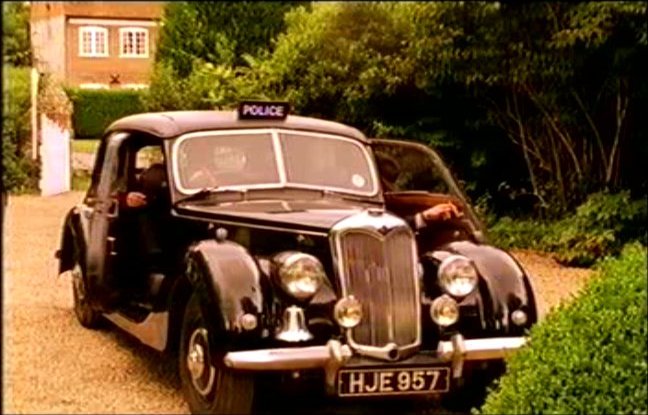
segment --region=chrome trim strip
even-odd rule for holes
[[[272,136],[273,148],[275,152],[275,157],[277,165],[279,176],[280,185],[285,186],[287,182],[287,175],[284,156],[281,145],[278,131],[273,129]]]
[[[157,350],[162,351],[166,348],[168,330],[169,312],[164,312],[155,313],[153,311],[143,322],[139,323],[134,322],[125,317],[121,314],[116,312],[115,313],[103,314],[106,318],[122,329],[128,332],[137,338],[143,343]]]
[[[335,269],[340,285],[342,298],[352,294],[348,292],[345,274],[345,258],[339,257],[342,250],[341,241],[346,231],[365,232],[384,240],[385,236],[374,229],[386,227],[390,229],[385,235],[397,230],[405,230],[411,237],[412,269],[417,270],[418,259],[417,248],[414,235],[409,226],[403,219],[381,210],[369,209],[356,215],[344,219],[333,226],[330,233],[331,250]],[[422,320],[420,303],[421,295],[420,281],[417,275],[413,275],[415,290],[415,300],[419,304],[416,308],[416,340],[411,344],[397,346],[398,354],[395,358],[389,356],[389,352],[395,348],[393,343],[380,347],[357,344],[353,337],[353,329],[346,329],[347,340],[351,347],[360,354],[367,356],[390,361],[402,358],[418,350],[422,341]]]
[[[252,224],[245,222],[230,221],[218,219],[218,220],[177,213],[173,210],[172,216],[182,218],[189,218],[193,220],[203,221],[209,223],[242,226],[253,228],[270,230],[315,236],[320,236],[325,237],[329,235],[325,230],[321,232],[297,229],[290,229],[276,226]]]

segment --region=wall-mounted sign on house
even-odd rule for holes
[[[91,1],[43,2],[31,2],[31,36],[36,68],[41,72],[50,72],[68,85],[86,88],[137,88],[147,86],[154,59],[155,49],[159,33],[159,28],[164,2]]]

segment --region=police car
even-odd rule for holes
[[[66,215],[58,255],[61,273],[72,274],[74,310],[81,325],[93,329],[106,319],[154,349],[176,355],[184,394],[192,413],[246,413],[253,410],[260,379],[276,379],[267,384],[281,392],[286,379],[297,383],[308,380],[311,387],[342,403],[354,400],[427,397],[441,399],[452,396],[466,402],[482,392],[488,381],[501,373],[506,356],[525,345],[527,331],[537,320],[536,302],[529,275],[509,253],[488,244],[469,203],[438,155],[431,148],[408,141],[369,139],[355,128],[335,122],[291,115],[288,103],[249,101],[234,111],[186,111],[136,114],[114,122],[103,135],[87,195]]]

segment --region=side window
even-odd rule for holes
[[[139,174],[150,167],[155,164],[164,164],[164,158],[161,146],[157,145],[151,145],[140,148],[137,152],[135,160],[135,168],[138,173]]]
[[[435,193],[451,193],[448,176],[437,160],[433,159],[428,151],[424,151],[420,146],[408,145],[397,142],[380,141],[373,144],[374,153],[384,191],[425,191]]]

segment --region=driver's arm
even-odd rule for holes
[[[412,216],[404,218],[414,230],[419,230],[424,228],[429,224],[433,222],[443,221],[462,217],[463,214],[456,205],[451,202],[447,202],[436,205]]]

